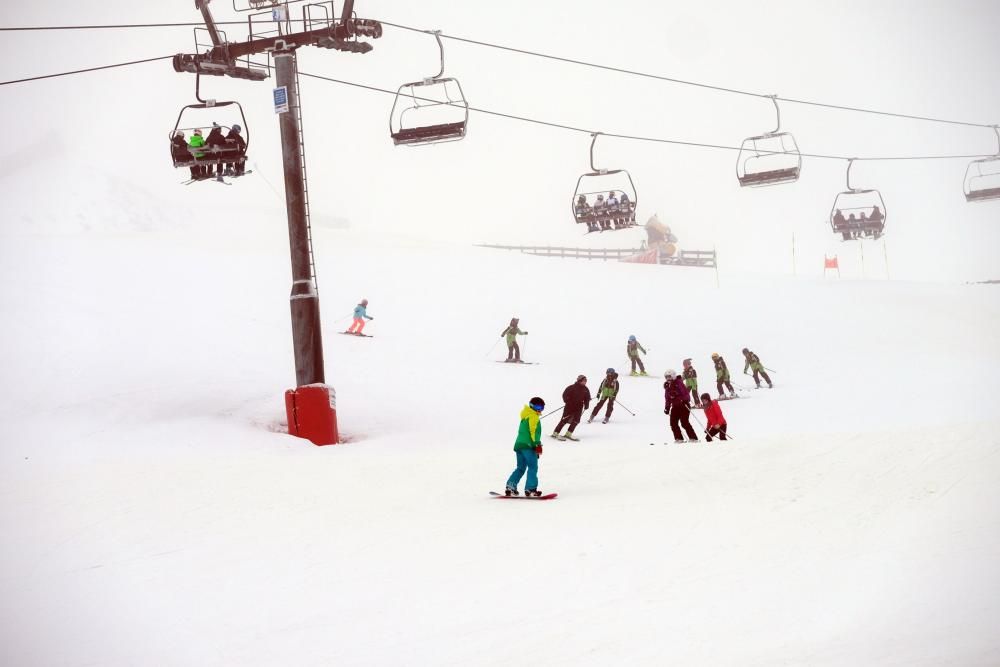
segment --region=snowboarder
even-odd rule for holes
[[[745,358],[744,374],[747,374],[748,369],[752,370],[752,376],[755,382],[757,388],[761,388],[760,375],[767,383],[770,389],[774,387],[758,356],[747,348],[743,348],[742,352]]]
[[[630,376],[635,376],[640,375],[644,376],[648,375],[645,370],[643,363],[640,357],[640,352],[646,355],[646,351],[639,343],[634,335],[630,335],[628,339],[627,348],[627,354],[630,360],[631,366]],[[638,365],[639,372],[635,372]]]
[[[664,414],[670,415],[670,427],[676,443],[681,443],[685,442],[681,432],[681,426],[688,437],[688,442],[695,442],[699,440],[690,423],[690,394],[681,376],[677,375],[673,369],[669,369],[664,374],[665,380],[664,385],[665,405]]]
[[[692,396],[696,407],[701,407],[701,403],[698,392],[697,374],[691,363],[691,358],[683,359],[683,369],[682,374],[685,384]]]
[[[608,423],[614,407],[619,389],[618,375],[614,368],[608,368],[605,376],[598,388],[597,397],[599,401],[593,410],[587,422],[592,423],[603,406],[607,403],[607,408],[605,416],[602,423]]]
[[[720,398],[726,398],[723,388],[724,384],[729,390],[730,394],[729,398],[735,398],[736,394],[730,380],[730,375],[725,360],[717,353],[713,353],[711,357],[713,361],[716,372],[717,388]]]
[[[574,431],[581,419],[583,411],[588,408],[591,398],[590,392],[586,385],[588,379],[583,375],[579,375],[575,383],[566,387],[562,395],[564,406],[562,416],[551,437],[564,438],[560,433],[563,426],[569,425],[565,438],[574,441],[579,440],[574,435]]]
[[[362,299],[360,303],[355,306],[353,313],[353,320],[348,330],[343,333],[362,336],[365,325],[365,320],[373,320],[374,318],[368,315],[366,311],[368,303],[368,299]]]
[[[705,415],[707,424],[706,429],[706,441],[711,442],[714,436],[718,436],[720,440],[727,440],[727,423],[722,413],[721,407],[718,401],[713,401],[708,393],[703,393],[701,398],[705,407]]]
[[[505,495],[510,496],[519,495],[517,488],[522,476],[527,472],[525,491],[526,496],[542,496],[538,488],[537,470],[538,466],[538,457],[542,454],[541,433],[542,426],[540,416],[545,406],[544,400],[539,397],[532,397],[521,411],[519,428],[514,447],[517,465],[506,482]]]
[[[528,331],[521,331],[518,326],[519,318],[512,318],[509,326],[500,334],[501,338],[506,337],[506,341],[508,349],[508,356],[505,362],[521,363],[520,350],[516,340],[516,335],[528,335]]]

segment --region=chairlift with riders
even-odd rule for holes
[[[201,180],[197,175],[201,169],[207,178],[211,173],[213,165],[217,169],[218,179],[222,180],[223,168],[228,168],[228,175],[238,177],[247,173],[244,168],[250,137],[243,108],[238,101],[217,101],[213,99],[202,99],[200,95],[200,75],[196,75],[196,97],[198,103],[186,105],[179,112],[174,128],[169,135],[172,163],[175,168],[191,168],[193,180]],[[188,136],[209,129],[209,135],[202,146],[189,145]],[[192,117],[207,117],[204,123],[196,123]],[[221,114],[226,123],[216,122]],[[213,135],[222,139],[208,141]],[[204,113],[205,109],[213,111],[210,115]],[[224,109],[225,113],[220,114],[215,111]]]
[[[426,32],[435,36],[440,52],[440,70],[436,75],[399,86],[390,117],[390,133],[395,145],[415,146],[461,140],[466,136],[469,113],[469,107],[458,79],[444,76],[444,51],[439,30]]]
[[[774,105],[777,116],[777,126],[775,130],[761,135],[747,138],[742,142],[736,165],[736,172],[741,187],[756,187],[782,184],[797,181],[801,173],[802,157],[794,137],[791,133],[781,131],[781,118],[776,95],[769,96]]]
[[[574,221],[579,224],[587,224],[588,232],[597,231],[609,231],[634,226],[636,222],[637,193],[632,179],[628,171],[623,169],[610,170],[597,168],[594,161],[594,148],[597,139],[602,133],[592,133],[592,140],[590,150],[590,172],[582,174],[578,180],[571,204]]]
[[[1000,126],[994,125],[993,129],[997,136],[998,148],[995,156],[975,160],[970,163],[967,169],[964,181],[964,193],[967,202],[981,202],[991,200],[1000,199]]]
[[[841,234],[844,241],[866,238],[877,239],[883,235],[887,216],[885,204],[880,192],[875,189],[860,189],[852,187],[850,179],[851,169],[856,158],[851,158],[848,162],[846,181],[847,189],[836,196],[830,215],[830,222],[833,233]]]

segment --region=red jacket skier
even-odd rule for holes
[[[727,431],[727,423],[721,409],[719,401],[713,400],[709,394],[705,393],[701,397],[704,407],[704,412],[707,424],[706,431],[706,441],[710,442],[714,436],[718,435],[720,440],[727,440],[726,429]]]

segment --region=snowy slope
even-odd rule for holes
[[[1000,663],[994,622],[1000,612],[997,377],[1000,306],[995,287],[724,276],[719,289],[711,271],[548,259],[318,225],[316,243],[329,382],[336,387],[345,446],[318,448],[284,434],[282,392],[294,382],[289,325],[287,236],[282,209],[256,206],[218,214],[223,198],[266,184],[199,185],[205,206],[180,205],[127,183],[93,186],[11,213],[0,235],[0,307],[5,323],[0,357],[0,511],[3,617],[0,662],[13,665],[146,664],[339,665],[674,664],[697,665],[992,665]],[[609,425],[581,425],[579,444],[545,441],[540,488],[561,492],[553,503],[511,503],[488,499],[510,472],[518,411],[536,393],[556,409],[562,389],[582,372],[596,385],[605,366],[625,367],[624,342],[633,333],[648,349],[649,378],[623,378],[622,403]],[[707,385],[711,351],[721,352],[743,386],[739,350],[747,344],[773,369],[777,388],[724,404],[735,441],[668,447],[659,375],[690,355]],[[498,334],[514,315],[530,333],[522,347],[535,366],[504,366]],[[359,298],[369,298],[373,340],[336,336]]]

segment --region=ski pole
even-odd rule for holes
[[[615,397],[615,403],[617,404],[631,414],[633,417],[637,415],[634,413],[621,403]]]
[[[770,373],[775,373],[778,372],[774,370],[766,367],[762,367],[766,370],[772,372]]]
[[[544,419],[546,417],[551,415],[560,410],[565,406],[561,404],[561,406],[544,415],[541,416],[540,419]]]
[[[498,339],[497,339],[486,354],[483,357],[488,356],[492,353],[496,346],[502,338],[502,337]]]

